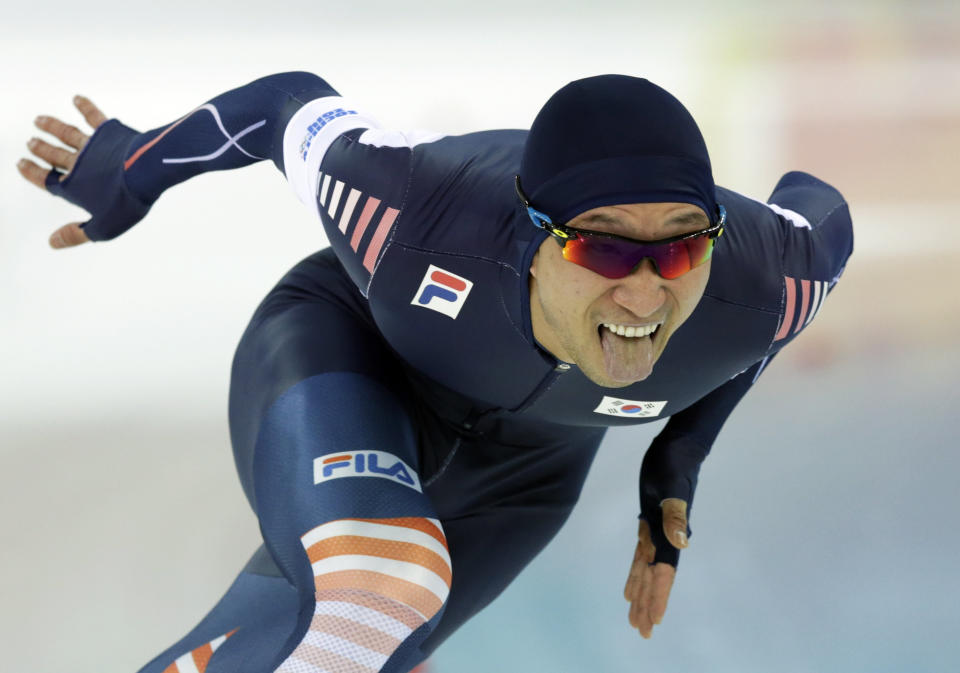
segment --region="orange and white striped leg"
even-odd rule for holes
[[[439,520],[429,518],[405,517],[381,519],[344,519],[328,522],[307,532],[300,538],[314,570],[316,597],[313,620],[303,640],[278,669],[284,673],[373,673],[381,669],[395,650],[415,631],[440,611],[449,593],[452,577],[449,553]]]

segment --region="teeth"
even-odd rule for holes
[[[628,326],[612,324],[603,324],[605,328],[618,335],[628,337],[644,337],[649,335],[655,331],[659,326],[659,324],[650,325],[637,327],[638,326]]]

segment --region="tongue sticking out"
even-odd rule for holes
[[[639,381],[647,378],[652,371],[654,360],[652,336],[638,337],[625,337],[617,335],[606,328],[601,328],[601,341],[604,358],[604,362],[607,374],[612,380],[625,383]]]

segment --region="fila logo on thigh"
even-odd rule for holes
[[[410,304],[434,310],[450,317],[456,319],[473,286],[474,282],[431,264],[428,268],[417,292]]]
[[[398,457],[382,451],[359,451],[324,455],[313,460],[314,483],[319,484],[336,479],[352,477],[374,477],[387,479],[404,485],[422,493],[417,473]]]

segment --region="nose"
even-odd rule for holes
[[[612,293],[613,300],[618,304],[627,309],[640,318],[652,315],[660,309],[666,299],[666,294],[663,284],[663,279],[657,272],[653,260],[646,257],[629,275],[619,280]]]

